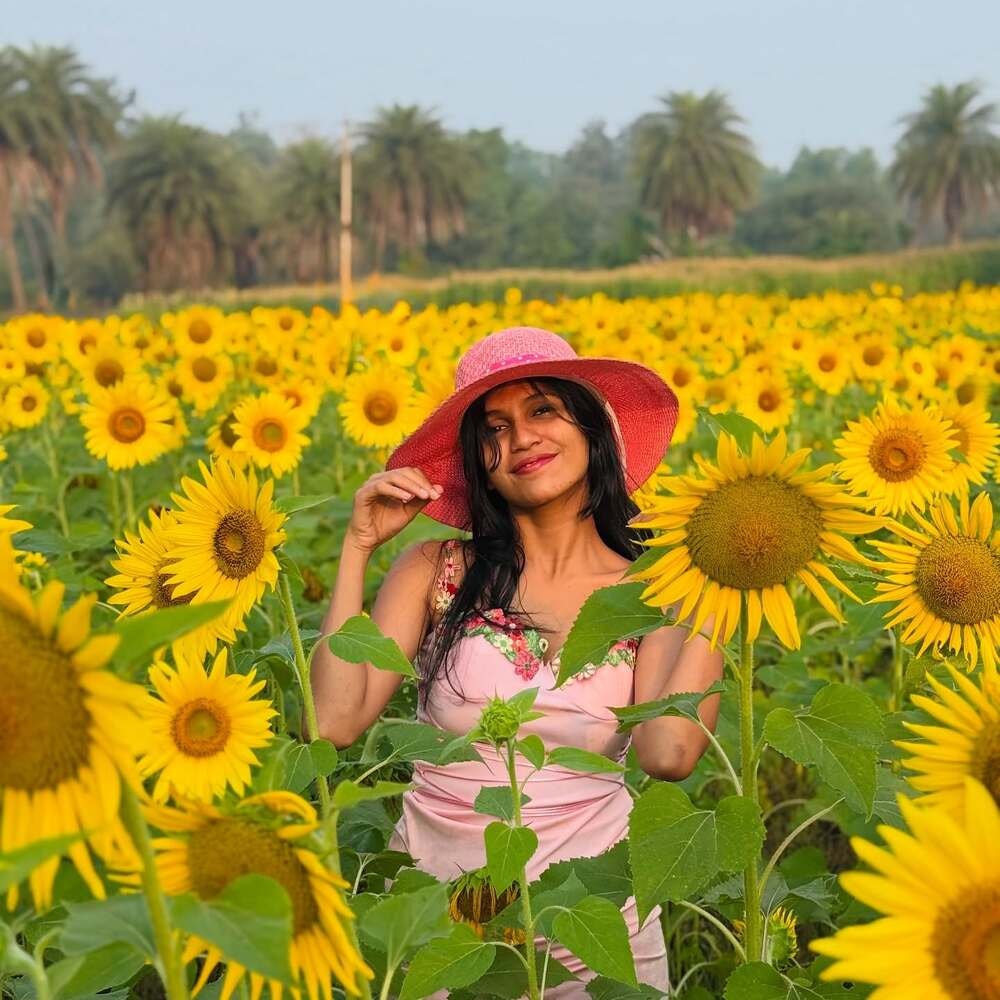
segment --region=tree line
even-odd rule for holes
[[[679,254],[790,253],[821,257],[891,249],[910,242],[959,241],[963,233],[1000,234],[1000,116],[976,83],[929,88],[916,110],[902,118],[893,161],[885,170],[870,150],[802,149],[789,169],[780,172],[762,164],[746,125],[725,93],[672,91],[614,136],[601,121],[589,123],[565,154],[544,154],[508,138],[500,128],[454,132],[430,109],[399,105],[380,109],[352,132],[355,269],[429,274],[448,268],[613,266]],[[127,291],[309,283],[336,277],[340,210],[341,150],[332,139],[314,135],[280,146],[246,114],[229,133],[213,132],[175,117],[135,114],[135,94],[98,75],[69,47],[0,49],[0,307],[49,309],[114,303]]]

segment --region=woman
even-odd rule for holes
[[[675,625],[614,645],[605,659],[554,690],[561,647],[583,603],[595,590],[618,583],[641,549],[629,525],[639,511],[628,495],[649,476],[666,451],[677,417],[677,399],[660,377],[642,365],[610,359],[580,358],[562,338],[545,330],[514,328],[493,334],[471,347],[458,366],[455,392],[390,456],[386,471],[375,474],[357,492],[324,631],[331,632],[361,610],[365,567],[373,550],[408,524],[420,510],[449,525],[471,530],[472,539],[417,544],[403,552],[387,574],[372,610],[372,618],[420,667],[419,719],[460,734],[473,728],[486,701],[535,686],[541,718],[524,725],[519,735],[537,733],[548,748],[568,744],[623,760],[630,738],[614,733],[618,722],[609,707],[657,699],[675,692],[705,689],[722,676],[722,655],[702,636]],[[476,744],[483,761],[438,766],[418,763],[390,847],[407,851],[420,867],[444,881],[484,865],[483,830],[493,818],[474,811],[473,802],[483,785],[507,785],[506,764],[490,746]],[[527,780],[523,817],[540,841],[526,872],[530,881],[555,861],[601,854],[627,835],[631,798],[620,774],[582,774],[549,764],[533,775],[529,761],[518,759],[519,779]],[[312,678],[321,735],[343,748],[355,741],[378,717],[401,681],[400,675],[340,660],[323,645],[313,661]],[[675,781],[689,775],[708,742],[700,728],[685,719],[666,717],[635,726],[631,738],[640,766],[653,777]],[[640,930],[633,898],[623,907],[640,980],[665,989],[668,969],[657,907]],[[551,990],[553,997],[585,996],[583,982],[594,974],[558,945],[552,954],[581,978]],[[713,729],[717,720],[718,696],[703,701],[701,717]]]

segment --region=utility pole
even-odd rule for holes
[[[352,170],[349,121],[344,119],[341,153],[340,198],[340,290],[341,308],[353,301],[352,269]]]

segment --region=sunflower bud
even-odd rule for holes
[[[521,721],[521,714],[515,706],[509,704],[501,698],[495,696],[487,705],[481,714],[478,727],[481,733],[490,741],[498,746],[516,737]]]

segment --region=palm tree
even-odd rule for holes
[[[29,197],[35,173],[29,150],[51,140],[58,130],[50,116],[31,102],[22,76],[16,63],[12,48],[0,49],[0,240],[9,278],[14,306],[19,312],[27,308],[27,301],[22,273],[15,243],[15,211],[18,199]]]
[[[751,140],[740,130],[743,120],[733,109],[725,95],[713,89],[701,97],[691,92],[672,92],[661,98],[663,109],[642,116],[634,126],[634,149],[635,167],[640,180],[640,196],[643,207],[656,211],[666,233],[688,233],[696,242],[705,234],[731,227],[735,212],[747,206],[752,198],[761,166]]]
[[[201,287],[219,271],[222,254],[229,242],[232,225],[239,208],[241,193],[232,156],[222,140],[203,129],[183,123],[176,117],[147,117],[139,121],[108,170],[107,199],[109,210],[120,213],[143,264],[145,288]]]
[[[1000,192],[1000,139],[992,128],[998,120],[997,105],[990,103],[974,104],[980,97],[980,89],[974,82],[964,82],[950,88],[939,83],[925,94],[922,109],[901,118],[907,127],[896,147],[896,157],[890,169],[890,176],[900,194],[916,208],[920,223],[925,224],[935,213],[941,213],[949,241],[953,244],[959,243],[963,220],[971,208],[984,206],[992,196]]]
[[[300,252],[304,241],[310,241],[315,246],[319,263],[319,280],[332,279],[331,251],[334,234],[339,219],[340,169],[338,154],[331,143],[319,138],[308,138],[284,148],[275,176],[275,206],[278,216],[297,238]]]
[[[413,250],[444,241],[463,232],[467,193],[468,161],[464,147],[447,133],[439,120],[417,106],[395,106],[379,109],[375,120],[362,126],[364,144],[358,152],[356,168],[363,204],[367,204],[369,220],[375,241],[375,266],[380,267],[386,244],[391,242],[404,250]]]
[[[129,101],[118,96],[111,81],[93,78],[72,48],[35,46],[29,51],[13,50],[13,62],[25,85],[27,97],[33,107],[44,112],[54,128],[31,146],[30,155],[44,189],[52,223],[53,256],[60,268],[65,260],[68,211],[72,194],[81,178],[98,185],[102,180],[101,154],[114,145],[122,112]]]

